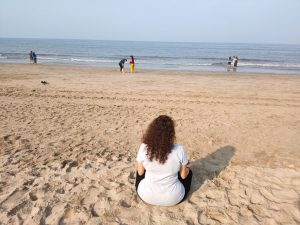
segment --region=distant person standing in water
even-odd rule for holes
[[[227,71],[230,71],[231,66],[232,62],[232,58],[233,57],[229,56],[227,64]]]
[[[132,73],[136,72],[134,71],[135,69],[135,65],[134,58],[131,54],[130,58],[131,56],[130,65],[130,72]]]
[[[128,59],[122,59],[119,63],[120,68],[120,72],[123,73],[124,73],[124,65],[127,60]]]
[[[237,68],[238,62],[238,57],[237,56],[233,56],[232,67],[233,65],[233,70],[235,73]]]
[[[31,50],[29,54],[30,60],[30,64],[34,63],[33,62],[33,52]]]
[[[232,62],[232,58],[233,57],[229,56],[228,61],[228,65],[230,66]]]
[[[234,64],[234,67],[237,67],[238,63],[238,57],[236,55],[236,60]]]
[[[34,64],[37,64],[37,56],[35,52],[32,52],[32,56],[33,58]]]

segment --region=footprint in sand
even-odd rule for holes
[[[36,195],[31,192],[29,194],[30,200],[35,201],[38,199]]]
[[[72,168],[72,167],[76,167],[78,166],[78,162],[73,160],[64,160],[61,164],[61,169],[64,169],[66,166],[66,172],[70,172]]]
[[[9,147],[13,146],[15,147],[30,148],[30,141],[26,139],[21,139],[21,136],[19,135],[5,135],[7,136],[3,136],[3,138],[0,142],[0,146]]]
[[[51,215],[52,213],[52,208],[49,206],[48,205],[45,209],[45,210],[41,219],[40,218],[40,223],[41,225],[45,225],[46,223],[46,221],[47,217]]]
[[[29,202],[26,200],[22,202],[14,207],[15,208],[10,209],[8,213],[7,212],[7,216],[13,216],[17,214],[17,212],[18,212],[24,208],[27,207],[27,208],[29,207],[28,204]]]
[[[132,206],[125,201],[126,200],[121,200],[119,203],[121,207],[128,208],[130,208]]]
[[[92,215],[97,216],[97,217],[101,216],[105,214],[107,210],[109,210],[111,206],[110,205],[109,199],[105,197],[100,198],[97,202],[96,202],[92,208]]]
[[[18,188],[17,188],[11,192],[1,203],[0,201],[0,208],[3,210],[7,211],[7,216],[13,216],[17,214],[20,210],[27,209],[32,205],[30,201],[29,202],[26,196],[27,191],[25,190],[21,190]]]
[[[96,203],[98,199],[98,195],[100,192],[100,190],[94,186],[90,186],[88,191],[85,197],[81,200],[81,204],[84,205],[92,205]]]
[[[31,186],[34,182],[35,179],[31,179],[27,180],[27,181],[23,183],[23,187],[26,186]]]
[[[136,183],[135,182],[135,172],[133,171],[131,171],[128,177],[128,182],[132,184]]]
[[[60,188],[55,191],[60,194],[65,194],[65,190],[62,188]]]
[[[15,143],[15,139],[16,139],[14,135],[5,135],[7,136],[3,136],[4,141],[8,144],[14,144]]]

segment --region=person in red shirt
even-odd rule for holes
[[[134,57],[133,56],[129,56],[131,57],[130,64],[130,72],[133,73],[134,73],[135,66]]]

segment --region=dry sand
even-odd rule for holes
[[[285,75],[217,73],[206,73],[158,71],[149,71],[139,72],[134,75],[121,75],[117,70],[81,67],[61,66],[0,64],[0,224],[177,224],[300,224],[300,76]],[[191,192],[187,201],[172,207],[160,207],[146,205],[138,198],[134,188],[135,170],[135,159],[143,131],[152,119],[161,114],[171,115],[176,120],[177,142],[183,144],[190,156],[193,166],[194,175]],[[42,80],[48,81],[50,85],[41,85]]]

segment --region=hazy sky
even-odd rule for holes
[[[0,0],[0,37],[37,38],[60,38],[83,39],[116,40],[167,41],[218,42],[259,43],[277,43],[300,44],[300,0],[184,0],[83,0]]]

